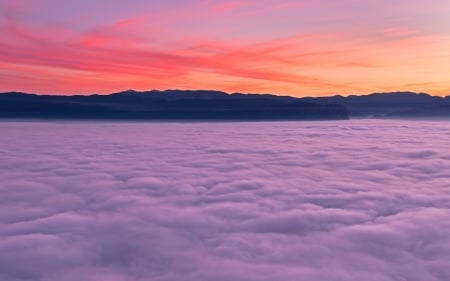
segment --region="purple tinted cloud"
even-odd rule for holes
[[[0,122],[0,279],[17,281],[34,280],[93,280],[129,281],[134,280],[351,280],[387,281],[400,280],[449,280],[450,238],[450,151],[448,144],[450,124],[443,122],[352,121],[348,122],[222,123],[128,123]]]

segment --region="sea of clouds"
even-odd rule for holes
[[[213,123],[166,123],[0,122],[0,280],[5,281],[105,281],[183,280],[302,281],[330,280],[337,281],[450,280],[450,122],[360,120],[333,122]]]

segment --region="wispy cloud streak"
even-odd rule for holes
[[[100,1],[88,5],[84,2],[67,6],[47,0],[33,0],[29,6],[22,2],[2,1],[0,19],[0,58],[6,65],[0,73],[1,90],[19,90],[35,92],[72,93],[110,92],[130,87],[143,90],[153,88],[216,88],[220,90],[237,91],[249,90],[255,92],[271,92],[295,95],[377,91],[384,89],[429,91],[436,94],[445,94],[445,87],[434,81],[449,81],[444,75],[449,65],[450,34],[443,26],[424,22],[431,14],[449,10],[443,3],[424,10],[419,0],[407,6],[389,2],[389,9],[380,10],[386,3],[344,1],[332,4],[326,1],[242,1],[238,2],[220,1],[187,1],[182,3],[137,1],[133,7],[120,0],[113,4]],[[417,14],[418,22],[410,22],[402,13]],[[101,13],[97,13],[103,4],[111,8]],[[71,80],[86,86],[73,87]],[[424,89],[412,85],[416,83],[427,85]],[[46,83],[49,78],[53,84]],[[54,69],[50,74],[48,68]]]

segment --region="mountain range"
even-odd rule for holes
[[[351,95],[346,97],[338,95],[327,97],[314,97],[301,98],[302,101],[308,102],[312,102],[320,104],[327,104],[331,103],[345,106],[352,118],[429,118],[450,117],[450,96],[444,97],[434,96],[424,93],[402,92],[393,92],[389,93],[375,93],[367,95]]]
[[[0,118],[52,118],[65,119],[132,119],[155,120],[244,120],[260,121],[267,120],[332,120],[349,119],[348,111],[343,105],[306,102],[296,98],[271,95],[241,94],[228,94],[217,91],[188,91],[176,90],[137,92],[129,90],[108,95],[72,96],[62,96],[38,95],[14,92],[0,94]]]
[[[311,97],[299,98],[266,94],[244,94],[238,93],[228,94],[220,91],[198,90],[170,90],[160,91],[156,90],[140,92],[129,90],[107,95],[75,95],[71,96],[49,95],[39,95],[16,92],[0,93],[0,118],[66,118],[89,119],[120,119],[173,120],[324,120],[337,120],[353,118],[445,118],[450,117],[450,97],[437,97],[422,93],[403,92],[385,93],[377,93],[359,96],[355,95],[347,96]]]

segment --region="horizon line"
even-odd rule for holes
[[[287,94],[269,93],[230,92],[214,89],[186,89],[168,88],[163,90],[157,89],[142,90],[128,89],[119,91],[115,91],[108,93],[72,93],[68,94],[46,93],[42,93],[19,91],[15,90],[9,91],[4,91],[0,92],[0,94],[4,94],[13,93],[33,95],[40,96],[64,96],[68,97],[75,96],[106,96],[123,93],[130,92],[134,92],[140,94],[151,92],[166,92],[170,91],[191,92],[218,92],[223,93],[229,95],[237,94],[248,95],[268,95],[284,97],[301,98],[310,98],[333,97],[338,97],[367,96],[377,94],[392,94],[407,93],[419,95],[427,95],[431,97],[436,97],[443,98],[450,97],[450,94],[446,95],[435,95],[425,92],[403,91],[399,90],[395,91],[378,92],[358,93],[348,93],[344,94],[340,93],[332,93],[328,95],[320,95],[316,96],[312,95],[299,95],[299,96]]]

